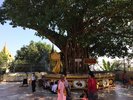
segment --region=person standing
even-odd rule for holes
[[[35,92],[36,90],[36,77],[35,73],[32,73],[32,78],[31,76],[32,83],[31,84],[32,88],[32,92]]]
[[[71,88],[69,83],[67,79],[66,80],[67,75],[65,75],[64,81],[65,81],[64,85],[65,83],[66,95],[66,100],[72,100],[71,95]]]
[[[25,76],[23,77],[23,81],[21,86],[19,87],[28,86],[28,75],[25,71]]]
[[[66,100],[66,95],[65,82],[65,76],[63,75],[61,75],[61,77],[59,81],[58,82],[58,93],[57,96],[58,94],[57,100]]]
[[[93,72],[90,72],[88,78],[88,99],[91,100],[97,100],[98,96],[97,98],[97,83],[94,75]]]
[[[127,86],[128,84],[127,74],[125,70],[124,71],[122,75],[122,79],[124,87],[129,87]]]

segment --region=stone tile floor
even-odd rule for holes
[[[25,87],[20,87],[19,88],[20,84],[19,82],[12,82],[8,83],[4,82],[1,82],[0,85],[0,100],[57,100],[57,95],[55,94],[53,94],[49,91],[38,88],[37,87],[37,91],[34,93],[31,92],[31,86]],[[127,89],[128,88],[123,88],[121,84],[120,83],[116,83],[116,86],[110,89],[99,90],[98,92],[99,98],[99,100],[133,100],[133,87],[131,87]],[[73,91],[72,94],[73,96],[73,100],[80,100],[79,97],[81,93],[81,91]]]

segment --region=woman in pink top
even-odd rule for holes
[[[65,76],[63,75],[61,75],[61,78],[58,83],[58,95],[57,100],[66,100],[66,95],[65,82]]]

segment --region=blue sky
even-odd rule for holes
[[[15,55],[17,50],[19,50],[22,46],[27,45],[29,44],[31,40],[35,41],[36,42],[40,41],[45,42],[48,44],[52,44],[46,39],[43,39],[43,40],[39,37],[34,35],[35,31],[33,30],[28,29],[24,30],[22,29],[24,28],[19,27],[15,28],[11,28],[13,27],[7,23],[3,25],[0,25],[0,52],[5,44],[5,42],[7,46],[12,55]]]
[[[8,24],[10,23],[7,23],[3,25],[0,24],[0,52],[5,44],[5,42],[10,52],[14,57],[15,55],[17,50],[21,50],[19,49],[25,45],[28,45],[30,42],[32,40],[36,42],[40,41],[42,42],[46,42],[47,44],[51,44],[51,42],[47,39],[43,39],[43,40],[39,37],[34,35],[35,33],[35,31],[30,29],[28,29],[24,30],[24,29],[20,27],[14,28],[13,29],[11,25]],[[0,5],[1,5],[4,0],[0,0]],[[56,50],[59,50],[57,49],[59,48],[55,47]]]
[[[0,5],[1,5],[4,0],[0,0]]]

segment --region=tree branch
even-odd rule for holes
[[[56,32],[49,29],[44,29],[42,30],[37,30],[39,34],[44,36],[48,39],[60,49],[62,50],[65,45],[66,41],[67,41],[67,37],[64,36],[59,34]]]

